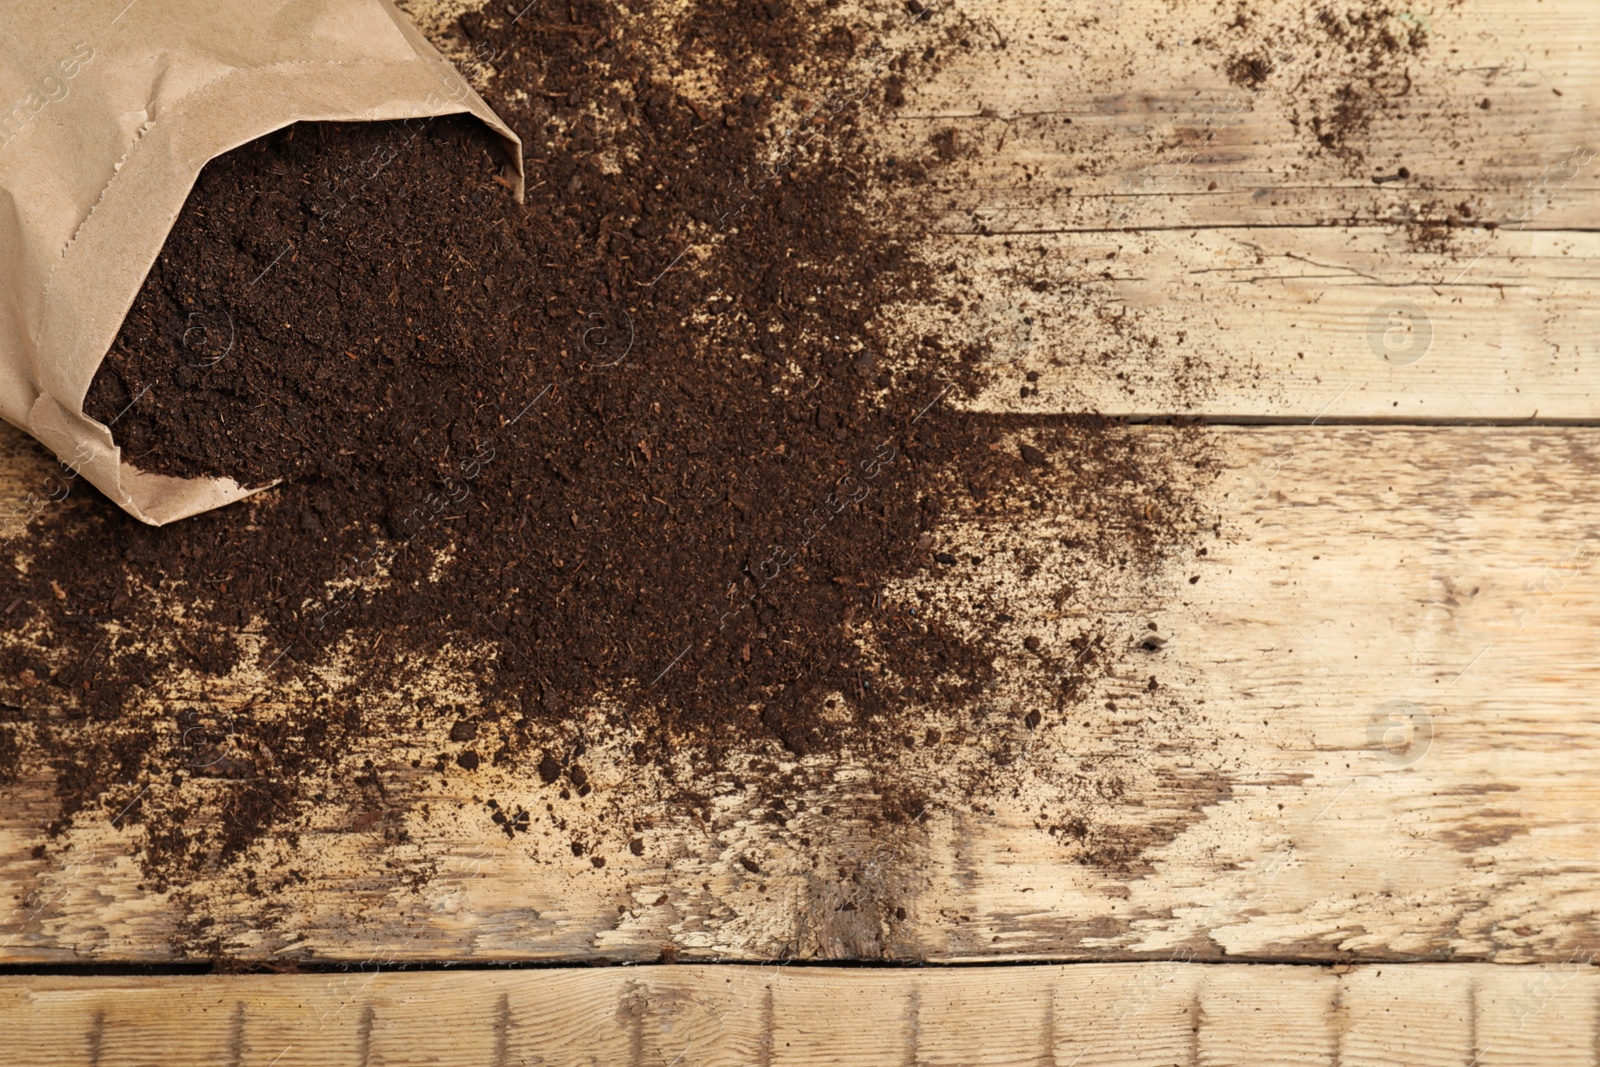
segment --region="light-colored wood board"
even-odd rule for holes
[[[930,240],[942,260],[956,265],[964,297],[958,307],[931,303],[902,315],[907,330],[974,334],[987,343],[985,385],[971,407],[992,412],[1094,411],[1127,416],[1199,415],[1232,420],[1460,420],[1471,425],[1511,419],[1592,420],[1600,413],[1600,316],[1593,299],[1600,234],[1506,233],[1476,259],[1409,251],[1402,237],[1376,229],[1284,227]]]
[[[877,772],[931,800],[920,821],[883,824],[860,759],[809,757],[795,765],[806,808],[778,820],[733,763],[703,785],[715,798],[693,810],[663,802],[623,754],[626,741],[598,708],[589,713],[591,797],[561,803],[529,773],[488,768],[443,782],[408,765],[437,742],[396,736],[373,744],[394,803],[381,820],[341,793],[300,828],[299,848],[269,839],[246,866],[303,870],[306,881],[267,899],[251,896],[235,871],[162,894],[141,887],[135,828],[94,821],[53,842],[40,835],[53,807],[47,777],[25,778],[0,803],[0,898],[12,907],[0,952],[7,961],[160,960],[218,952],[260,959],[650,959],[669,949],[683,958],[1135,959],[1189,953],[1201,959],[1473,959],[1558,962],[1598,948],[1600,713],[1592,696],[1600,593],[1595,527],[1600,429],[1216,428],[1203,432],[1126,428],[1150,464],[1185,467],[1210,535],[1147,575],[1109,568],[1063,591],[1081,524],[1072,470],[1053,469],[1040,492],[960,512],[944,535],[963,565],[889,591],[994,639],[999,683],[971,720],[938,719],[943,735]],[[1119,651],[1108,671],[1070,701],[1058,696],[1072,637],[1092,627]],[[531,833],[508,841],[473,796],[524,804],[535,817]],[[208,699],[242,700],[264,684],[242,674]],[[38,456],[7,468],[12,486],[44,472]],[[443,673],[438,684],[470,695],[471,678]],[[628,852],[633,824],[645,844],[642,858]],[[568,836],[589,842],[588,855],[572,856]],[[175,679],[169,696],[198,700]],[[1152,623],[1164,645],[1144,649]]]
[[[1350,967],[1210,966],[1165,961],[1139,964],[921,970],[826,970],[740,966],[405,974],[113,978],[17,977],[0,980],[0,1063],[44,1067],[238,1064],[242,1067],[342,1067],[346,1065],[649,1065],[928,1065],[932,1067],[1146,1067],[1279,1064],[1441,1067],[1460,1064],[1553,1066],[1594,1064],[1600,977],[1584,962],[1509,969],[1486,964],[1374,965]]]
[[[1040,392],[1025,407],[1135,415],[1194,414],[1226,419],[1596,419],[1594,322],[1588,266],[1596,249],[1600,74],[1584,1],[1471,0],[1391,13],[1383,24],[1395,32],[1426,27],[1429,45],[1400,59],[1364,54],[1357,74],[1334,39],[1305,28],[1326,5],[1109,2],[1081,7],[1012,1],[969,13],[979,51],[946,50],[936,70],[907,72],[908,105],[878,131],[883,151],[901,160],[933,160],[936,134],[956,133],[927,184],[908,182],[898,200],[934,230],[923,252],[958,269],[928,315],[943,333],[987,339],[998,367],[980,405],[1014,409],[1026,371],[1041,374]],[[1345,154],[1319,150],[1310,120],[1332,113],[1344,85],[1398,77],[1412,89],[1373,107],[1369,127],[1343,140]],[[1255,52],[1279,57],[1279,69],[1254,90],[1229,84],[1226,60]],[[1409,180],[1373,184],[1405,165]]]
[[[1400,227],[1455,217],[1465,233],[1484,223],[1527,229],[1589,229],[1594,227],[1596,108],[1600,82],[1583,0],[1474,0],[1378,11],[1380,25],[1401,34],[1420,27],[1429,38],[1417,51],[1348,53],[1316,20],[1325,9],[1337,17],[1363,10],[1352,4],[1251,3],[1236,5],[1129,0],[1071,7],[1012,0],[969,11],[986,52],[945,51],[935,72],[916,70],[905,78],[906,105],[895,115],[906,152],[924,151],[932,133],[952,128],[969,164],[917,193],[940,212],[940,226],[952,232],[1005,233],[1152,227],[1372,225]],[[1328,116],[1347,84],[1372,103],[1367,126],[1339,138],[1341,152],[1319,145],[1311,119]],[[1228,78],[1228,61],[1245,54],[1271,57],[1275,68],[1259,85],[1237,84]],[[1373,182],[1405,166],[1405,180]]]

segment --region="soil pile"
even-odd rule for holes
[[[731,749],[767,751],[776,763],[849,750],[887,767],[907,748],[958,748],[962,735],[927,727],[929,708],[961,709],[992,682],[991,649],[924,605],[885,592],[919,572],[959,575],[979,561],[943,539],[948,503],[1032,496],[1051,474],[1071,470],[1076,508],[1116,510],[1082,566],[1144,567],[1193,536],[1198,521],[1170,475],[1093,419],[1055,419],[1023,447],[1003,444],[1012,427],[952,408],[982,380],[984,349],[910,326],[896,304],[935,297],[941,269],[915,253],[916,220],[884,214],[881,194],[952,163],[936,131],[919,158],[878,158],[863,130],[964,36],[955,16],[894,13],[913,46],[882,50],[871,33],[779,0],[754,8],[708,0],[680,15],[579,0],[460,20],[456,42],[495,70],[484,95],[527,142],[529,201],[519,206],[495,179],[494,145],[468,120],[290,128],[208,165],[92,389],[88,404],[143,469],[278,485],[237,506],[154,531],[96,500],[71,499],[35,524],[24,563],[0,575],[10,637],[0,655],[0,773],[35,758],[55,767],[62,830],[87,809],[144,829],[147,868],[159,886],[238,857],[274,828],[292,836],[325,773],[383,790],[370,742],[404,734],[437,739],[421,773],[455,775],[501,765],[579,797],[590,791],[581,742],[554,750],[547,728],[598,702],[612,708],[638,762],[667,768],[688,749],[712,767]],[[1071,647],[1038,659],[1059,704],[1072,699],[1103,657],[1090,624]],[[472,681],[471,697],[452,699],[429,683],[421,665],[443,663]],[[921,798],[884,780],[886,817],[918,816]],[[194,793],[194,778],[231,781],[220,802]],[[236,694],[229,679],[264,671],[271,685]],[[515,837],[530,816],[494,810],[494,822]],[[685,90],[684,70],[714,83]]]

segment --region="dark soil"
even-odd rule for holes
[[[161,529],[146,528],[97,498],[75,497],[35,522],[26,564],[0,574],[13,637],[0,648],[0,776],[31,760],[55,769],[61,831],[88,812],[143,831],[145,869],[158,888],[236,861],[270,833],[292,843],[329,774],[394,804],[376,739],[431,737],[433,754],[410,765],[445,778],[499,767],[565,796],[590,792],[584,738],[552,745],[558,726],[600,705],[632,739],[631,759],[670,778],[684,753],[715,769],[734,751],[768,753],[772,765],[851,750],[879,768],[885,818],[919,817],[926,797],[893,781],[896,753],[943,746],[954,766],[965,731],[929,727],[972,703],[992,681],[990,639],[891,587],[925,571],[960,580],[978,558],[946,538],[949,507],[1004,508],[1070,473],[1069,512],[1095,516],[1102,531],[1083,540],[1083,567],[1145,569],[1194,539],[1198,520],[1165,462],[1094,418],[1039,420],[1026,445],[1004,444],[1016,426],[953,407],[983,380],[984,343],[961,344],[884,310],[939,287],[943,267],[915,254],[916,220],[883,210],[880,192],[918,183],[953,159],[936,133],[919,158],[877,159],[863,131],[962,36],[958,27],[930,18],[905,54],[875,54],[867,34],[780,0],[751,9],[711,0],[649,35],[609,3],[548,4],[526,18],[467,16],[457,30],[499,72],[484,95],[526,142],[529,196],[520,206],[497,180],[497,147],[472,120],[293,127],[209,164],[89,394],[88,413],[110,422],[132,463],[149,470],[275,486],[242,503]],[[1053,704],[1014,716],[1027,731],[1052,728],[1107,655],[1091,618],[1070,648],[1028,647]],[[686,66],[714,72],[720,104],[686,97],[671,75]],[[444,695],[426,671],[444,664],[473,683],[470,697]],[[496,805],[484,816],[511,837],[529,829],[529,812]],[[269,683],[240,693],[230,680],[258,668]],[[201,796],[195,779],[232,785]]]
[[[1397,116],[1420,95],[1413,76],[1413,62],[1428,48],[1429,34],[1422,19],[1402,9],[1362,0],[1300,6],[1238,4],[1232,22],[1220,33],[1201,42],[1223,55],[1219,64],[1234,86],[1251,94],[1272,90],[1283,92],[1289,121],[1310,140],[1308,156],[1330,156],[1350,175],[1362,175],[1369,169],[1368,142],[1376,119]]]

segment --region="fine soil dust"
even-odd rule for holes
[[[760,795],[778,823],[795,818],[814,768],[849,759],[870,769],[871,819],[899,825],[1017,784],[1010,768],[1036,735],[1100,714],[1094,687],[1131,647],[1096,602],[1152,577],[1175,551],[1191,555],[1212,523],[1193,500],[1205,438],[1183,427],[1144,437],[1088,416],[1017,420],[963,413],[960,402],[1005,367],[985,364],[992,342],[918,330],[905,307],[945,300],[949,266],[921,253],[917,214],[884,198],[963,163],[954,135],[937,130],[914,157],[882,158],[869,135],[952,52],[981,48],[961,15],[886,7],[869,27],[784,0],[753,6],[706,0],[684,9],[562,0],[527,12],[462,15],[442,44],[475,57],[488,103],[525,138],[529,197],[519,206],[497,179],[496,147],[471,120],[292,126],[207,166],[86,401],[142,469],[273,486],[241,504],[156,530],[97,500],[78,494],[37,519],[0,581],[0,782],[49,767],[60,806],[49,833],[108,819],[135,840],[150,888],[167,890],[232,871],[251,894],[303,880],[297,840],[337,803],[396,846],[409,842],[424,791],[473,796],[472,817],[513,839],[615,866],[643,855],[637,812],[616,799],[578,833],[576,808],[601,786],[600,758],[636,769],[658,802],[697,812],[728,787]],[[1065,793],[1041,826],[1081,861],[1128,870],[1150,841],[1108,833]],[[1052,627],[1025,629],[980,585],[948,595],[1003,557],[1052,601]],[[995,536],[981,552],[956,529],[1047,513],[1062,522],[1048,550]],[[1138,751],[1072,775],[1101,799],[1126,795]],[[483,784],[490,773],[541,803],[501,802]],[[1024,684],[997,676],[1000,649],[1027,661]],[[754,876],[771,863],[744,852],[740,868]]]

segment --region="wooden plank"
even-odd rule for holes
[[[1502,233],[1478,256],[1411,251],[1404,236],[1375,228],[1285,226],[1280,228],[1219,228],[1115,234],[1063,234],[1009,238],[952,237],[929,243],[954,266],[950,276],[968,295],[959,308],[937,303],[904,313],[908,323],[932,333],[982,338],[992,367],[973,409],[994,412],[1094,411],[1140,417],[1182,414],[1229,420],[1463,420],[1472,424],[1512,419],[1593,420],[1600,412],[1600,314],[1593,302],[1600,233]],[[1039,392],[1019,399],[1025,384]]]
[[[1016,949],[1029,954],[1059,934],[1061,952],[1094,948],[1170,952],[1182,947],[1243,957],[1434,954],[1556,959],[1589,941],[1590,830],[1583,827],[1597,722],[1586,688],[1593,661],[1585,635],[1594,618],[1591,535],[1594,431],[1344,430],[1238,430],[1214,436],[1229,474],[1215,487],[1224,536],[1169,577],[1170,587],[1126,599],[1130,642],[1148,620],[1168,642],[1107,684],[1118,715],[1061,742],[1056,770],[1042,768],[1019,800],[953,821],[929,853],[950,859],[932,877],[941,914],[973,917],[940,929],[950,958]],[[1143,870],[1114,880],[1018,842],[1039,824],[1046,799],[1086,757],[1121,762],[1124,793],[1101,804],[1079,803],[1129,836],[1167,823]],[[973,524],[996,567],[986,574],[1023,605],[1043,600],[1053,568],[1045,563],[1033,583],[1004,582],[1004,547],[1047,533],[1037,521],[1011,527],[1003,516]],[[1538,888],[1507,881],[1513,867],[1531,875]],[[1158,678],[1161,690],[1141,693],[1145,677]]]
[[[933,132],[953,128],[966,166],[917,196],[935,208],[946,232],[1006,234],[1152,227],[1381,225],[1400,229],[1456,217],[1469,232],[1475,222],[1530,229],[1591,229],[1596,189],[1594,108],[1600,88],[1582,0],[1477,0],[1381,15],[1379,25],[1398,35],[1421,27],[1429,40],[1415,51],[1347,50],[1316,16],[1362,13],[1355,4],[1264,3],[1235,8],[1129,0],[1069,9],[1009,0],[985,8],[972,38],[996,48],[943,52],[936,72],[906,77],[906,105],[895,114],[904,150],[918,150]],[[1342,152],[1322,148],[1308,120],[1331,111],[1346,86],[1374,105],[1367,127],[1341,138]],[[1228,78],[1228,61],[1247,53],[1269,57],[1273,70],[1258,84],[1238,84]],[[1401,92],[1385,95],[1384,79],[1398,77]]]
[[[990,50],[944,55],[936,72],[907,78],[908,105],[881,135],[885,152],[906,160],[933,157],[932,135],[954,131],[957,161],[933,170],[933,185],[907,184],[903,203],[932,216],[924,254],[952,265],[950,289],[935,294],[923,316],[947,334],[987,337],[1000,364],[980,407],[1015,409],[1023,371],[1042,376],[1030,411],[1090,410],[1129,415],[1194,414],[1227,419],[1596,419],[1595,321],[1590,294],[1600,142],[1593,121],[1600,85],[1582,0],[1486,0],[1390,17],[1391,30],[1426,27],[1429,44],[1402,60],[1366,55],[1357,97],[1383,76],[1404,77],[1412,91],[1386,100],[1343,155],[1319,150],[1308,120],[1332,108],[1353,75],[1342,45],[1305,28],[1325,5],[1263,4],[1242,13],[1245,29],[1233,28],[1234,10],[1133,0],[1081,9],[1013,1],[988,7],[972,31]],[[1277,71],[1256,88],[1230,85],[1225,61],[1253,51],[1277,56]],[[1405,166],[1408,180],[1373,183]]]
[[[966,25],[972,50],[945,49],[934,64],[906,68],[907,105],[873,128],[882,156],[933,161],[933,135],[955,131],[954,160],[931,169],[931,184],[902,182],[889,197],[928,233],[918,253],[948,267],[935,290],[884,313],[891,329],[986,341],[994,368],[977,408],[1037,413],[1090,410],[1130,416],[1201,415],[1216,419],[1593,420],[1600,418],[1600,312],[1595,311],[1596,193],[1600,188],[1600,74],[1586,0],[1481,0],[1392,15],[1384,25],[1397,32],[1425,27],[1430,43],[1403,58],[1360,57],[1388,74],[1402,69],[1414,90],[1376,107],[1370,127],[1347,145],[1364,161],[1353,173],[1348,155],[1317,151],[1308,119],[1330,108],[1352,76],[1340,49],[1303,25],[1326,5],[1256,4],[1239,30],[1233,9],[1138,0],[1067,5],[1001,0],[976,13],[944,12],[922,36],[937,41],[947,25]],[[1230,56],[1264,50],[1279,58],[1276,73],[1255,89],[1231,85],[1224,69]],[[866,9],[847,17],[859,28],[897,22]],[[885,76],[882,55],[861,65],[862,83]],[[917,53],[922,39],[902,26],[894,45]],[[710,93],[704,81],[685,76],[680,91]],[[1374,185],[1404,165],[1412,178]]]
[[[1147,459],[1193,489],[1214,532],[1149,574],[1107,567],[1063,593],[1076,539],[1116,518],[1080,512],[1071,470],[1052,469],[1039,495],[964,507],[945,537],[962,564],[888,593],[991,636],[1001,681],[981,709],[987,726],[961,737],[961,710],[929,723],[946,736],[876,770],[882,780],[926,793],[929,812],[914,823],[883,823],[862,764],[814,757],[795,764],[807,810],[779,823],[733,762],[707,789],[718,798],[695,813],[666,802],[632,771],[623,734],[589,712],[591,797],[547,817],[540,783],[489,767],[445,784],[408,766],[427,738],[373,741],[408,842],[385,841],[354,808],[331,802],[301,832],[299,848],[267,841],[248,866],[294,866],[306,880],[270,898],[253,897],[238,873],[219,872],[167,895],[144,890],[132,856],[139,834],[104,823],[46,843],[50,781],[26,779],[0,805],[0,900],[12,903],[0,954],[7,961],[160,960],[218,953],[256,959],[652,959],[667,949],[687,958],[1134,959],[1188,953],[1203,959],[1476,959],[1559,962],[1600,947],[1593,918],[1600,865],[1600,721],[1591,696],[1600,595],[1594,522],[1600,429],[1222,427],[1199,433],[1145,425],[1124,430]],[[1076,700],[1059,698],[1070,638],[1093,627],[1120,653]],[[481,811],[491,794],[535,813],[532,833],[510,842]],[[589,840],[605,869],[566,850],[567,835]],[[632,856],[617,824],[638,825],[645,856]],[[261,678],[231,678],[235,699],[263,690]],[[471,677],[444,673],[437,684],[470,693]],[[1038,635],[1049,670],[1021,642]],[[175,679],[169,699],[196,699]],[[1151,623],[1164,644],[1145,649]]]
[[[231,1064],[282,1067],[521,1064],[567,1067],[620,1064],[737,1065],[827,1064],[847,1067],[902,1063],[996,1067],[1153,1067],[1266,1063],[1406,1067],[1593,1063],[1600,978],[1590,966],[1374,965],[1345,968],[1270,966],[1213,967],[1167,961],[1141,964],[923,970],[823,970],[745,966],[364,975],[354,987],[326,976],[83,978],[39,976],[0,979],[1,1062],[40,1067]]]

